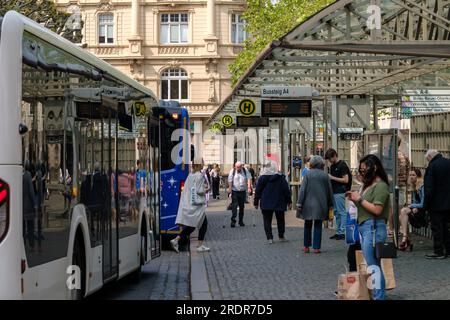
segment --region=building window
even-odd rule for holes
[[[112,13],[103,13],[98,15],[99,21],[99,44],[112,44],[114,41],[114,31],[113,33],[114,25],[114,17]]]
[[[182,69],[167,69],[162,73],[161,80],[161,99],[166,100],[188,101],[188,79],[187,72]]]
[[[189,28],[188,19],[188,13],[172,13],[170,14],[161,14],[160,38],[161,44],[169,44],[188,43],[188,26]]]
[[[231,17],[231,42],[234,43],[243,43],[247,38],[247,34],[245,30],[246,22],[246,21],[242,19],[242,14],[232,14]]]

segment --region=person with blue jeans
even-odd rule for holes
[[[312,244],[315,253],[321,253],[322,221],[328,219],[329,211],[333,206],[333,194],[330,179],[324,170],[325,162],[321,156],[313,156],[310,162],[311,169],[305,176],[302,182],[298,197],[297,206],[297,218],[305,219],[304,232],[304,253],[309,253]],[[312,241],[312,230],[314,220],[314,232]]]
[[[358,217],[359,231],[361,235],[361,246],[364,257],[367,262],[368,267],[372,267],[375,271],[371,274],[374,281],[373,296],[374,300],[385,300],[385,279],[381,267],[381,259],[377,259],[375,255],[375,243],[385,243],[387,236],[387,227],[386,223],[389,217],[390,198],[389,197],[389,184],[387,175],[378,157],[374,155],[368,155],[360,160],[359,171],[363,181],[363,188],[361,192],[347,192],[348,198],[356,204],[358,211]]]
[[[336,150],[329,148],[325,154],[325,159],[329,161],[331,165],[330,168],[329,176],[332,185],[334,202],[334,214],[336,221],[336,234],[329,239],[344,240],[345,238],[345,233],[347,213],[345,203],[345,192],[350,191],[351,187],[351,175],[350,170],[346,163],[338,158]]]

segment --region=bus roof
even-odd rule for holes
[[[40,38],[43,40],[48,42],[66,52],[73,55],[87,63],[101,70],[112,77],[144,93],[154,100],[156,106],[158,100],[152,91],[138,82],[134,80],[108,63],[87,51],[82,49],[73,43],[26,17],[15,11],[8,11],[4,17],[3,23],[8,23],[11,17],[20,21],[23,25],[23,29],[31,34]]]

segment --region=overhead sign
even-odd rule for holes
[[[237,126],[238,127],[269,127],[269,118],[265,117],[245,117],[237,116],[236,120]]]
[[[239,113],[243,115],[248,117],[253,115],[256,111],[256,103],[251,99],[243,99],[239,104],[238,109]]]
[[[224,115],[222,118],[222,124],[226,127],[231,127],[233,125],[234,121],[233,117],[230,115]]]
[[[240,116],[249,117],[257,117],[261,116],[261,100],[258,96],[258,98],[245,98],[243,99],[237,104],[236,109],[236,114]]]
[[[365,131],[361,128],[338,128],[338,131],[340,138],[341,141],[361,141],[363,137],[363,132]]]
[[[261,97],[272,97],[289,98],[312,97],[312,87],[308,86],[282,86],[284,87],[278,86],[274,87],[270,86],[262,86],[261,89]]]
[[[141,117],[146,115],[147,113],[147,108],[145,102],[141,101],[136,101],[133,103],[133,107],[135,116]]]
[[[221,130],[222,128],[221,124],[219,123],[214,123],[210,128],[210,129],[215,130]]]
[[[433,113],[444,112],[450,108],[450,90],[429,90],[423,89],[421,90],[405,90],[402,96],[402,114],[407,117],[413,115]]]
[[[288,117],[297,118],[308,117],[312,117],[312,100],[262,100],[262,110],[261,115],[264,117],[273,117],[284,118]]]

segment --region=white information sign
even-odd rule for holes
[[[312,87],[308,86],[282,86],[284,87],[278,86],[262,86],[261,89],[261,97],[266,97],[289,98],[312,97]]]

